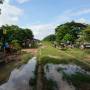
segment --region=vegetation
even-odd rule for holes
[[[43,41],[48,41],[52,42],[56,40],[56,36],[53,34],[51,35],[50,35],[44,38]]]
[[[43,64],[44,65],[49,64],[47,63],[58,64],[75,64],[79,66],[87,71],[90,71],[90,57],[89,60],[86,58],[90,56],[90,50],[82,50],[78,48],[74,48],[72,49],[68,48],[64,50],[61,50],[57,48],[54,48],[52,44],[50,43],[52,42],[43,42],[43,46],[39,49],[37,57],[38,57],[39,62]],[[85,74],[87,73],[82,74],[84,73],[79,73],[79,72],[75,74],[69,75],[67,73],[63,72],[63,78],[69,82],[69,83],[74,85],[77,90],[79,89],[80,90],[88,90],[90,88],[89,84],[90,86],[90,75]],[[50,81],[46,80],[49,86],[48,85],[49,90],[52,90],[57,87],[57,84],[51,80]],[[62,72],[62,68],[58,69],[58,72],[59,70],[61,74]],[[50,87],[53,86],[55,87]],[[47,68],[48,70],[48,67]]]
[[[78,36],[81,31],[86,28],[86,25],[79,23],[77,23],[73,21],[72,22],[68,22],[59,26],[55,29],[56,36],[56,40],[59,45],[61,42],[67,43],[68,42],[73,43],[77,40],[75,39],[78,39]]]
[[[19,66],[25,64],[32,58],[32,54],[28,53],[25,53],[25,52],[21,54],[21,61]]]
[[[51,43],[47,42],[43,42],[43,45],[45,46],[43,46],[39,49],[38,54],[37,56],[40,62],[44,64],[48,63],[61,64],[59,63],[63,64],[61,63],[66,64],[73,63],[79,65],[83,68],[87,70],[90,70],[90,61],[87,59],[85,58],[89,57],[90,53],[89,54],[88,50],[83,50],[83,51],[79,49],[75,48],[76,49],[72,49],[60,50],[58,48],[54,48]]]
[[[88,75],[80,73],[79,72],[71,75],[69,75],[64,72],[63,73],[63,78],[67,80],[68,82],[73,84],[77,89],[82,90],[88,90],[89,85],[90,81],[90,75]]]
[[[68,22],[59,26],[55,29],[55,35],[50,35],[43,39],[42,44],[42,45],[39,49],[37,54],[38,64],[38,65],[42,65],[41,68],[44,68],[44,65],[48,63],[59,64],[76,64],[89,71],[90,71],[90,50],[82,50],[78,48],[69,48],[67,47],[64,49],[63,50],[55,46],[54,48],[53,45],[54,44],[61,45],[61,43],[67,44],[70,45],[70,44],[72,45],[76,44],[77,41],[82,42],[90,42],[90,26],[79,23],[73,22]],[[7,26],[2,26],[0,30],[0,43],[1,47],[5,47],[3,45],[7,42],[13,46],[15,50],[21,50],[21,46],[23,46],[23,42],[27,47],[28,38],[30,40],[28,41],[33,41],[33,34],[31,30],[29,29],[24,29],[19,27],[15,25],[10,25],[12,26],[5,25]],[[32,56],[30,53],[22,52],[21,53],[21,54],[16,57],[19,57],[21,60],[17,62],[18,61],[9,62],[11,63],[5,64],[5,63],[0,66],[1,68],[0,73],[1,71],[0,80],[2,84],[3,82],[3,81],[7,80],[7,78],[10,74],[10,73],[14,68],[18,68],[22,65],[27,63],[28,61]],[[90,77],[80,73],[76,73],[75,75],[68,76],[67,74],[63,73],[65,79],[69,80],[71,82],[77,87],[80,87],[77,85],[82,85],[82,82],[86,83],[90,83]],[[36,83],[38,79],[37,80],[38,73],[37,71],[38,67],[36,67],[36,71],[33,73],[35,73],[35,77],[30,80],[29,84],[32,85],[36,90]],[[57,87],[53,87],[56,86],[56,82],[55,82],[52,80],[51,79],[49,80],[46,79],[46,83],[48,84],[47,90],[51,90]],[[37,47],[36,43],[32,43],[31,47]],[[40,74],[45,71],[41,69]],[[41,80],[44,76],[44,74],[39,76],[41,76]],[[6,71],[8,72],[5,72]]]
[[[55,31],[55,35],[50,35],[44,38],[43,41],[48,41],[53,42],[54,45],[52,46],[58,47],[56,46],[60,47],[60,45],[62,49],[63,49],[68,46],[70,47],[69,45],[71,45],[71,47],[76,47],[80,47],[80,46],[85,44],[86,43],[90,43],[90,26],[86,24],[78,23],[77,23],[73,21],[72,22],[68,22],[64,24],[62,24],[56,27]]]
[[[59,64],[76,64],[86,70],[90,71],[90,60],[86,59],[89,58],[90,58],[89,55],[90,57],[90,50],[84,49],[86,50],[82,50],[78,48],[66,48],[62,50],[58,48],[54,48],[53,45],[54,44],[56,43],[51,43],[54,42],[58,42],[55,44],[61,45],[60,44],[62,43],[67,44],[71,45],[70,44],[74,45],[79,39],[82,41],[79,42],[83,42],[83,43],[87,41],[88,43],[90,39],[89,34],[90,34],[89,31],[89,27],[86,27],[88,26],[80,23],[71,22],[67,22],[69,23],[66,23],[57,27],[55,30],[55,35],[50,35],[43,39],[42,44],[43,44],[39,49],[38,53],[37,54],[38,61],[40,65],[44,65],[41,67],[45,67],[43,66],[48,63]],[[70,82],[71,83],[78,89],[82,90],[83,86],[87,86],[87,88],[89,87],[88,84],[89,86],[90,80],[90,76],[85,74],[79,73],[78,73],[71,75],[70,76],[63,72],[63,78]],[[52,89],[57,88],[57,83],[50,79],[50,80],[45,79],[47,80],[44,81],[48,84],[47,89],[48,90],[54,90]],[[35,86],[36,82],[37,79],[35,78],[33,79],[31,79],[30,82],[31,85],[37,87]],[[81,38],[82,36],[84,38],[82,39]]]
[[[23,28],[21,28],[15,25],[11,25],[11,26],[7,25],[1,27],[1,30],[0,30],[0,39],[2,42],[5,41],[5,42],[9,42],[9,43],[12,42],[13,40],[17,40],[19,44],[21,45],[24,40],[29,39],[32,40],[33,39],[33,34],[32,31],[30,29],[23,29]],[[3,40],[3,37],[5,40]],[[3,40],[3,41],[2,40]]]
[[[86,42],[90,42],[90,26],[89,26],[84,30],[83,35],[84,33],[83,37],[84,35],[84,39]]]
[[[47,88],[46,86],[47,90],[53,90],[57,89],[57,83],[51,79],[46,79]]]

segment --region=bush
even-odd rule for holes
[[[19,45],[18,40],[12,40],[11,44],[13,47],[13,49],[18,50],[16,51],[21,50],[20,43]]]

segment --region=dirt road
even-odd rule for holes
[[[28,53],[30,53],[34,56],[36,56],[38,49],[33,49],[35,48],[31,49],[22,49],[22,51],[24,51]]]

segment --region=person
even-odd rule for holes
[[[9,44],[6,42],[5,44],[5,48],[6,54],[10,54],[11,53]]]

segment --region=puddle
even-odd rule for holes
[[[34,76],[34,72],[36,65],[36,57],[32,58],[31,60],[29,60],[28,64],[25,65],[18,69],[13,70],[11,73],[9,80],[4,84],[0,86],[0,90],[32,90],[32,88],[33,87],[29,86],[29,82],[30,78],[33,78]]]
[[[56,82],[56,83],[58,87],[59,88],[55,90],[75,90],[75,87],[71,84],[70,84],[65,80],[63,80],[63,75],[62,71],[69,75],[70,75],[74,74],[78,72],[83,74],[87,74],[90,75],[90,72],[85,71],[85,70],[80,67],[76,65],[67,64],[69,65],[62,64],[56,65],[58,64],[49,64],[45,65],[44,69],[45,75],[47,79],[51,79]]]
[[[80,73],[90,75],[90,72],[86,71],[79,66],[72,64],[74,65],[70,64],[66,65],[67,64],[58,64],[60,65],[52,64],[47,64],[45,67],[45,72],[49,72],[50,71],[51,72],[53,70],[57,70],[58,72],[62,71],[69,75],[74,74],[79,72]]]

